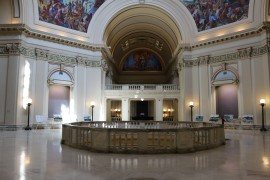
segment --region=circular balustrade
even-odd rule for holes
[[[225,140],[224,129],[222,125],[202,122],[169,122],[147,121],[129,121],[125,122],[78,122],[62,125],[62,144],[68,145],[74,147],[96,152],[121,153],[182,153],[191,152],[213,148],[225,144]]]

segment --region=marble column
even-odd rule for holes
[[[129,99],[127,98],[122,98],[122,121],[129,121],[130,120],[129,117],[129,107],[130,109]]]

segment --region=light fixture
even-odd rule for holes
[[[144,98],[141,98],[141,101],[144,101]]]
[[[25,130],[31,130],[31,127],[29,126],[30,112],[30,107],[32,104],[32,99],[30,98],[29,97],[27,101],[28,111],[28,116],[27,127],[26,125]]]
[[[193,120],[193,114],[192,109],[194,106],[194,102],[192,101],[190,101],[189,106],[191,109],[191,123]]]
[[[92,122],[93,120],[93,109],[95,106],[95,102],[93,101],[91,102],[92,114]]]
[[[265,103],[265,99],[260,99],[260,104],[262,108],[262,126],[260,130],[261,131],[267,131],[267,130],[264,125],[264,109]]]

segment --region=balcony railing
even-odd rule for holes
[[[138,90],[152,90],[169,91],[175,91],[180,90],[178,86],[174,84],[161,84],[157,85],[147,84],[143,85],[131,84],[120,85],[118,84],[109,84],[111,85],[106,85],[106,90]]]

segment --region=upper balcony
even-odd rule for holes
[[[105,91],[106,96],[114,95],[112,96],[134,95],[138,94],[139,95],[143,95],[147,98],[148,97],[159,96],[161,95],[165,97],[168,96],[174,98],[178,97],[180,94],[180,89],[178,85],[174,84],[110,84],[105,86]]]
[[[115,90],[119,91],[123,90],[134,91],[138,90],[143,91],[143,90],[158,91],[180,91],[179,86],[174,84],[161,84],[157,85],[153,84],[145,84],[141,85],[137,84],[109,84],[111,85],[106,85],[106,89],[104,90]]]

